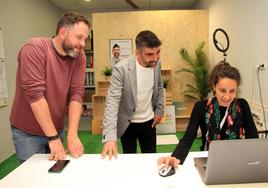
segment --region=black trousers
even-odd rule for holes
[[[152,128],[153,120],[153,119],[143,123],[131,123],[121,138],[122,147],[123,149],[123,153],[137,153],[137,141],[139,141],[140,148],[142,153],[156,153],[156,127]]]

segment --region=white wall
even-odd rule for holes
[[[4,160],[14,153],[14,148],[12,140],[11,135],[9,120],[9,115],[15,91],[15,77],[17,65],[16,57],[18,52],[20,48],[29,38],[39,36],[52,36],[55,34],[56,26],[57,21],[62,12],[62,11],[56,8],[50,3],[46,0],[0,0],[0,26],[3,30],[6,68],[7,81],[8,93],[9,96],[8,101],[8,106],[0,108],[0,162]]]
[[[242,77],[241,94],[239,95],[251,101],[253,91],[253,101],[260,103],[260,99],[257,85],[256,74],[253,79],[253,72],[256,71],[255,65],[262,61],[266,62],[268,65],[268,13],[267,9],[268,5],[268,0],[200,0],[200,2],[196,8],[207,9],[209,12],[209,24],[210,54],[210,58],[213,63],[219,62],[223,57],[221,53],[217,51],[212,42],[212,36],[215,29],[219,27],[224,29],[228,33],[230,40],[230,46],[228,53],[227,61],[232,64],[240,70]],[[268,87],[265,87],[265,84],[268,80],[268,69],[260,72],[260,76],[263,101],[265,106],[268,107]],[[255,88],[252,85],[254,80]]]

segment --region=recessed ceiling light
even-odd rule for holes
[[[90,0],[83,0],[87,2],[92,1]]]

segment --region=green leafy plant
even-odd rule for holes
[[[167,88],[169,81],[168,79],[163,79],[163,87],[166,88]]]
[[[191,99],[196,100],[202,100],[207,98],[209,92],[208,79],[209,66],[205,52],[203,50],[205,43],[206,42],[201,42],[198,46],[198,47],[195,51],[195,56],[194,58],[189,55],[188,51],[184,48],[180,49],[180,53],[182,57],[185,61],[187,63],[188,67],[179,69],[179,70],[175,72],[180,73],[184,72],[189,73],[193,76],[195,84],[194,85],[187,83],[185,85],[186,87],[183,92],[184,96]]]
[[[103,72],[102,70],[103,75],[107,76],[107,77],[112,75],[112,68],[107,66],[105,66]]]

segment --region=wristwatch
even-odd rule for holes
[[[50,142],[51,141],[55,140],[59,138],[59,135],[57,134],[53,136],[47,136],[47,138]]]

